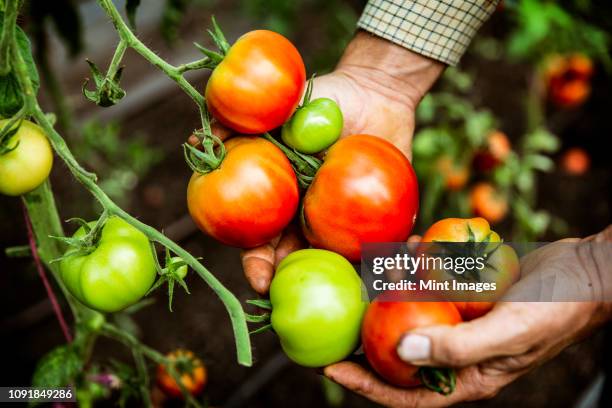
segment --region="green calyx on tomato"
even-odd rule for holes
[[[194,172],[187,187],[187,201],[189,212],[197,226],[208,235],[225,244],[242,248],[251,248],[265,244],[281,233],[295,216],[299,200],[299,189],[295,174],[286,156],[273,144],[262,137],[233,137],[224,142],[226,153],[223,163],[217,170],[206,174]]]
[[[368,303],[362,282],[352,265],[343,257],[330,251],[314,249],[305,249],[290,253],[278,266],[270,287],[270,301],[272,306],[271,319],[272,327],[279,337],[283,349],[290,359],[301,365],[309,367],[320,367],[340,361],[353,352],[358,346],[362,319]]]
[[[147,295],[167,282],[168,288],[168,307],[171,313],[172,311],[172,305],[175,283],[177,283],[184,289],[187,294],[191,294],[184,280],[188,272],[188,265],[181,257],[175,256],[171,256],[170,250],[166,247],[165,256],[165,265],[163,268],[158,263],[157,267],[159,272],[159,276],[157,280],[149,290],[148,289]]]
[[[446,243],[467,243],[462,247],[466,253],[458,253],[456,256],[483,257],[485,265],[484,269],[466,272],[464,276],[460,274],[451,273],[443,269],[429,269],[425,278],[441,281],[453,279],[464,279],[476,282],[489,282],[497,284],[494,296],[485,292],[470,292],[470,296],[462,302],[454,302],[465,321],[482,316],[492,309],[495,300],[502,296],[520,277],[520,265],[518,257],[514,249],[510,246],[505,244],[497,233],[491,230],[489,223],[483,218],[478,217],[469,219],[449,218],[441,220],[433,224],[425,233],[422,238],[422,243],[433,243],[427,245],[427,252],[436,251],[436,247],[444,247]],[[460,252],[460,248],[455,244],[453,251]]]
[[[30,192],[43,183],[48,177],[51,171],[53,162],[53,153],[45,133],[39,126],[27,120],[16,121],[10,119],[0,120],[0,194],[12,196],[18,196]]]
[[[320,152],[326,149],[338,140],[341,134],[343,126],[343,117],[340,109],[336,102],[328,98],[318,98],[311,101],[310,99],[313,83],[311,78],[308,85],[303,104],[299,107],[288,122],[283,125],[281,136],[284,143],[299,152],[308,154],[312,154]]]
[[[154,256],[148,238],[140,231],[119,217],[111,216],[102,223],[87,223],[76,231],[72,238],[76,240],[84,238],[92,232],[99,228],[99,235],[91,248],[85,252],[81,247],[70,248],[60,261],[60,277],[72,295],[88,307],[101,312],[114,312],[119,311],[139,301],[147,292],[153,283],[156,275],[156,266]]]

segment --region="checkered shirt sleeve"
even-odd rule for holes
[[[481,26],[494,11],[499,0],[369,0],[358,22],[358,27],[418,53],[450,65],[456,65],[468,47],[472,39]]]

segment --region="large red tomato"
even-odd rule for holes
[[[282,151],[268,141],[258,137],[236,137],[225,142],[227,154],[220,166],[207,174],[194,173],[188,185],[187,196],[189,212],[200,229],[209,235],[226,244],[244,248],[250,248],[264,244],[279,234],[288,224],[296,213],[299,197],[297,181],[290,163]]]
[[[462,319],[456,307],[450,302],[409,301],[415,295],[409,292],[392,291],[383,293],[371,303],[366,312],[362,326],[362,339],[364,351],[368,361],[374,370],[385,379],[393,385],[406,387],[420,385],[421,382],[418,375],[419,367],[407,363],[400,359],[396,350],[401,338],[409,331],[419,327],[438,325],[452,325],[460,323]]]
[[[289,119],[299,103],[304,87],[306,75],[303,61],[299,53],[292,43],[280,34],[265,30],[256,30],[248,33],[239,38],[229,50],[222,61],[214,70],[207,84],[205,95],[209,110],[221,123],[241,133],[254,134],[268,131],[281,125]]]
[[[359,261],[361,254],[361,244],[368,242],[399,242],[407,239],[413,227],[418,207],[418,186],[416,176],[410,162],[394,145],[379,137],[367,135],[353,135],[342,139],[331,147],[304,198],[302,223],[305,236],[314,247],[327,249],[339,253],[353,262]]]

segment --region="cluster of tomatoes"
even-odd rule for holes
[[[569,55],[556,55],[549,57],[545,63],[543,74],[543,78],[549,100],[557,106],[564,108],[571,108],[581,105],[589,96],[591,92],[591,80],[594,71],[593,67],[593,63],[590,58],[582,54],[571,54]]]
[[[308,96],[298,108],[306,79],[304,63],[296,48],[284,37],[271,31],[259,30],[244,34],[227,52],[223,60],[214,70],[206,86],[206,98],[209,110],[218,121],[243,136],[233,137],[224,143],[225,156],[215,169],[194,173],[189,183],[187,195],[189,211],[197,225],[207,234],[226,244],[243,248],[251,248],[267,243],[280,234],[298,213],[304,234],[312,246],[333,251],[356,263],[360,258],[361,242],[394,242],[406,240],[413,226],[418,206],[418,188],[415,174],[409,161],[395,146],[383,139],[372,135],[352,135],[338,140],[342,131],[342,113],[333,99],[321,98],[310,101]],[[281,126],[282,141],[299,154],[314,154],[329,149],[301,202],[297,177],[287,156],[274,143],[258,136]]]
[[[497,167],[505,163],[512,151],[512,146],[506,134],[498,129],[487,134],[484,146],[475,152],[471,160],[463,161],[458,161],[447,155],[441,156],[436,163],[436,170],[442,175],[445,188],[451,191],[460,191],[469,183],[473,169],[480,174],[488,174]],[[503,220],[509,212],[507,197],[490,182],[485,180],[476,182],[469,187],[469,202],[472,213],[479,217],[485,218],[488,222],[495,224]]]
[[[386,294],[369,304],[363,283],[351,263],[360,262],[362,242],[405,242],[411,233],[418,209],[418,188],[416,176],[409,161],[394,145],[375,135],[350,135],[342,138],[342,113],[334,101],[324,98],[309,100],[310,89],[300,104],[306,78],[304,65],[298,52],[288,40],[273,32],[260,30],[249,33],[238,39],[212,73],[206,88],[208,109],[220,123],[241,135],[224,141],[225,156],[215,169],[194,172],[188,187],[188,205],[190,213],[201,230],[225,244],[245,248],[260,246],[277,237],[294,219],[298,219],[305,237],[313,248],[293,252],[279,263],[270,287],[271,326],[279,337],[283,349],[290,358],[302,366],[319,367],[343,360],[362,343],[371,366],[391,383],[402,386],[418,385],[417,369],[401,361],[395,350],[401,335],[417,326],[433,324],[453,324],[483,315],[493,304],[476,299],[466,302],[417,302],[404,292]],[[490,257],[485,279],[501,281],[508,286],[518,278],[518,262],[512,249],[502,245],[499,236],[491,231],[486,220],[477,218],[472,220],[448,219],[436,223],[424,236],[424,241],[486,242],[496,244],[495,255]],[[323,159],[309,185],[302,190],[286,149],[302,158],[309,154],[322,154]],[[495,166],[508,152],[493,142],[491,147],[476,159],[480,166]],[[260,135],[280,127],[282,142]],[[447,182],[459,185],[466,182],[462,174]],[[451,169],[452,164],[439,163]]]

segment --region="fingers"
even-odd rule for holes
[[[226,140],[228,138],[232,135],[232,131],[228,128],[219,123],[217,120],[213,119],[211,123],[211,129],[213,134],[218,137],[222,140]]]
[[[462,401],[486,398],[494,395],[500,387],[493,384],[484,386],[479,383],[481,376],[477,371],[478,367],[471,367],[458,373],[457,387],[454,392],[447,396],[442,395],[422,387],[410,388],[399,388],[385,383],[373,373],[356,363],[347,361],[343,361],[324,368],[324,373],[328,378],[361,395],[379,404],[390,407],[406,408],[411,407],[445,407]]]
[[[213,134],[223,141],[229,138],[233,133],[231,129],[227,128],[221,124],[213,118],[211,124],[211,130]],[[195,134],[191,134],[187,139],[187,143],[195,147],[196,147],[200,144],[200,140]]]
[[[249,283],[257,293],[263,295],[267,294],[276,267],[280,261],[290,253],[305,247],[305,243],[299,232],[298,226],[290,225],[284,233],[269,243],[256,248],[243,251],[241,255],[242,264],[245,275]]]
[[[264,295],[268,292],[269,286],[274,273],[275,248],[272,242],[259,247],[243,251],[241,255],[243,270],[248,281],[252,288],[259,294]]]
[[[540,313],[543,304],[522,302],[518,303],[498,303],[494,309],[486,315],[480,318],[454,326],[433,326],[416,329],[403,337],[398,346],[398,354],[403,360],[416,365],[462,367],[500,356],[513,356],[522,354],[540,342],[547,329],[547,321],[550,321],[550,316],[546,316],[548,312]]]
[[[306,247],[308,245],[303,238],[300,231],[298,226],[291,224],[283,234],[281,238],[276,247],[275,255],[274,266],[276,266],[288,255],[293,252]]]

